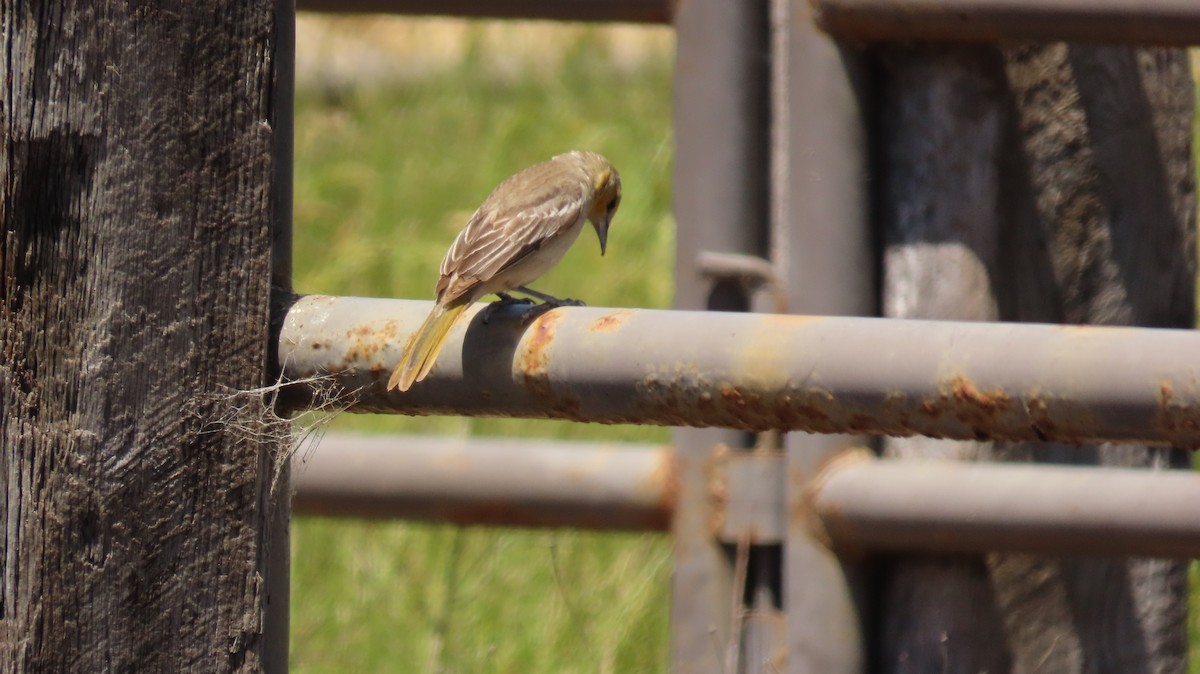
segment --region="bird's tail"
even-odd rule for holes
[[[454,306],[446,307],[437,303],[418,331],[409,342],[399,363],[393,372],[388,382],[387,389],[391,390],[397,388],[401,391],[407,391],[416,382],[423,380],[432,368],[446,340],[452,326],[470,303],[463,303]]]

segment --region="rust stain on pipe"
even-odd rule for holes
[[[828,503],[823,507],[818,502],[822,490],[830,478],[839,472],[860,465],[872,464],[877,459],[871,450],[861,447],[851,447],[830,455],[820,462],[810,477],[796,471],[789,476],[793,481],[795,492],[804,495],[794,501],[791,508],[789,526],[805,530],[812,538],[831,550],[836,549],[841,556],[863,556],[867,550],[843,544],[837,547],[829,531],[829,525],[839,523],[840,509],[837,502]]]
[[[669,447],[664,447],[660,453],[660,457],[650,479],[652,486],[658,489],[660,510],[663,514],[662,529],[669,529],[679,498],[680,484],[680,474],[678,461],[673,450]]]
[[[374,325],[360,324],[347,330],[345,336],[347,347],[345,354],[345,361],[349,368],[351,363],[359,364],[367,362],[371,363],[370,371],[374,373],[385,369],[377,357],[381,351],[385,350],[395,338],[395,321],[390,321],[381,329]]]
[[[556,393],[550,371],[550,358],[553,348],[558,323],[564,315],[560,310],[554,309],[542,315],[530,326],[527,337],[522,340],[522,349],[516,356],[516,368],[520,373],[525,387],[533,399],[545,403],[559,415],[573,420],[586,421],[582,414],[582,405],[577,397],[569,393]]]
[[[619,328],[625,320],[634,315],[632,311],[628,310],[617,310],[595,320],[589,326],[589,330],[593,332],[612,332]]]
[[[516,364],[523,377],[525,386],[536,399],[545,400],[551,398],[552,392],[548,370],[549,360],[549,352],[552,347],[557,323],[561,314],[552,310],[539,317],[529,328],[527,338],[523,340],[524,349],[517,355]]]
[[[1200,420],[1186,405],[1176,402],[1173,386],[1170,382],[1164,381],[1159,384],[1157,397],[1158,405],[1158,414],[1154,422],[1169,434],[1185,434],[1193,436],[1200,434]]]
[[[980,391],[970,379],[961,373],[954,376],[950,382],[950,388],[955,399],[961,403],[966,403],[984,412],[994,412],[1010,407],[1011,401],[1002,387],[997,387],[987,392]]]
[[[1030,417],[1032,429],[1039,439],[1044,441],[1053,438],[1060,437],[1057,426],[1049,414],[1046,401],[1034,393],[1026,402],[1026,410]]]
[[[525,348],[518,358],[518,364],[521,370],[528,376],[545,376],[549,362],[549,350],[553,344],[557,322],[562,318],[562,313],[552,309],[538,317],[528,330],[529,336],[524,341]]]
[[[939,394],[936,399],[921,401],[921,411],[934,418],[945,412],[952,412],[955,418],[973,430],[979,440],[988,438],[987,430],[996,426],[996,420],[1012,408],[1012,400],[1002,387],[996,387],[989,391],[981,391],[971,379],[962,373],[956,373],[938,386]]]

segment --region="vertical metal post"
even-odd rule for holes
[[[706,275],[699,254],[705,252],[765,255],[767,234],[769,109],[767,104],[769,51],[767,1],[694,0],[678,4],[675,19],[677,42],[675,93],[675,213],[679,229],[676,265],[678,308],[744,311],[751,307],[748,289],[735,279]],[[734,589],[734,553],[716,540],[711,491],[714,451],[721,446],[738,449],[753,443],[744,433],[724,430],[677,429],[674,433],[680,476],[679,500],[672,527],[676,549],[671,622],[672,671],[684,673],[726,673],[725,663],[741,651],[740,635],[733,634],[732,625],[742,622],[742,589]]]
[[[870,228],[865,110],[858,59],[814,26],[812,6],[805,0],[772,0],[773,56],[772,259],[784,285],[788,312],[830,315],[871,315],[877,313],[876,269]],[[861,613],[861,576],[810,535],[804,495],[807,483],[825,459],[863,440],[845,436],[791,433],[786,438],[789,525],[783,558],[788,672],[860,672],[866,667]]]

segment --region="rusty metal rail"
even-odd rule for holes
[[[1193,0],[813,0],[819,25],[837,38],[873,41],[896,40],[931,40],[985,42],[1024,40],[1100,42],[1125,44],[1186,46],[1200,44],[1200,4]]]
[[[298,10],[337,13],[381,13],[452,16],[469,18],[546,19],[569,21],[608,21],[654,23],[667,23],[671,21],[675,0],[420,0],[299,0],[296,5]]]
[[[1012,464],[879,460],[859,449],[827,463],[808,486],[807,509],[789,508],[781,489],[735,490],[739,465],[756,456],[727,451],[714,453],[709,460],[709,522],[718,538],[736,516],[743,526],[779,533],[786,517],[799,517],[833,548],[848,554],[887,550],[1200,557],[1200,522],[1192,505],[1200,503],[1200,475],[1192,472]],[[671,448],[649,445],[400,436],[329,436],[295,470],[295,513],[347,517],[410,519],[461,524],[666,531],[677,502],[678,470]],[[783,466],[782,455],[762,456],[762,464]],[[758,499],[755,508],[738,508],[738,498]]]
[[[952,552],[1006,551],[1023,553],[1160,557],[1200,557],[1200,518],[1195,517],[1200,501],[1200,475],[1194,472],[1072,467],[1037,464],[985,464],[944,461],[878,460],[836,460],[821,473],[811,492],[811,507],[838,550],[889,550]]]
[[[384,383],[404,344],[429,310],[429,302],[320,296],[299,297],[287,311],[278,339],[279,366],[288,381],[327,373],[323,380],[290,386],[291,405],[310,406],[316,388],[335,386],[353,396],[350,411],[569,419],[578,421],[726,427],[741,429],[927,436],[971,439],[1127,442],[1200,447],[1200,331],[975,323],[594,308],[558,308],[523,324],[520,306],[495,311],[486,325],[477,306],[456,326],[430,378],[405,394],[385,392]]]
[[[932,40],[986,42],[1026,40],[1096,42],[1128,44],[1186,46],[1200,44],[1200,5],[1192,0],[932,0],[811,0],[820,26],[836,38],[855,40]],[[502,2],[483,0],[299,0],[298,10],[328,13],[377,13],[511,19],[539,19],[599,22],[672,23],[677,0],[509,0]]]
[[[539,527],[567,527],[608,530],[666,530],[677,488],[669,449],[650,445],[627,445],[471,438],[339,436],[324,437],[315,450],[296,462],[293,480],[296,486],[294,512],[302,514],[375,518],[399,518],[472,525],[497,525]]]

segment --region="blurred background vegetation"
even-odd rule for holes
[[[593,236],[585,232],[567,258],[535,287],[597,306],[666,307],[670,305],[675,228],[670,209],[673,37],[669,28],[616,26],[592,27],[535,22],[484,22],[386,17],[329,18],[302,15],[298,23],[296,127],[295,280],[299,292],[430,298],[441,258],[456,233],[493,186],[514,171],[568,149],[591,149],[607,155],[621,171],[626,192],[603,259]],[[504,672],[537,673],[666,671],[670,546],[665,536],[468,528],[402,523],[297,518],[293,531],[291,668],[296,672]],[[419,418],[344,415],[331,424],[339,432],[487,435],[668,442],[666,429],[493,419]],[[1200,674],[1200,632],[1193,593],[1191,674]],[[1200,581],[1200,567],[1192,563],[1192,587]]]
[[[582,298],[594,306],[669,307],[672,295],[674,224],[670,214],[672,39],[669,29],[385,18],[303,18],[298,23],[295,190],[295,286],[301,292],[431,299],[440,260],[459,229],[492,188],[514,171],[572,148],[605,153],[621,171],[625,192],[603,259],[594,235],[586,231],[564,261],[535,287],[556,295]],[[292,670],[298,672],[652,672],[666,669],[670,542],[662,535],[531,531],[298,518],[293,527]],[[667,429],[494,419],[418,418],[343,415],[331,424],[334,431],[668,441]]]

